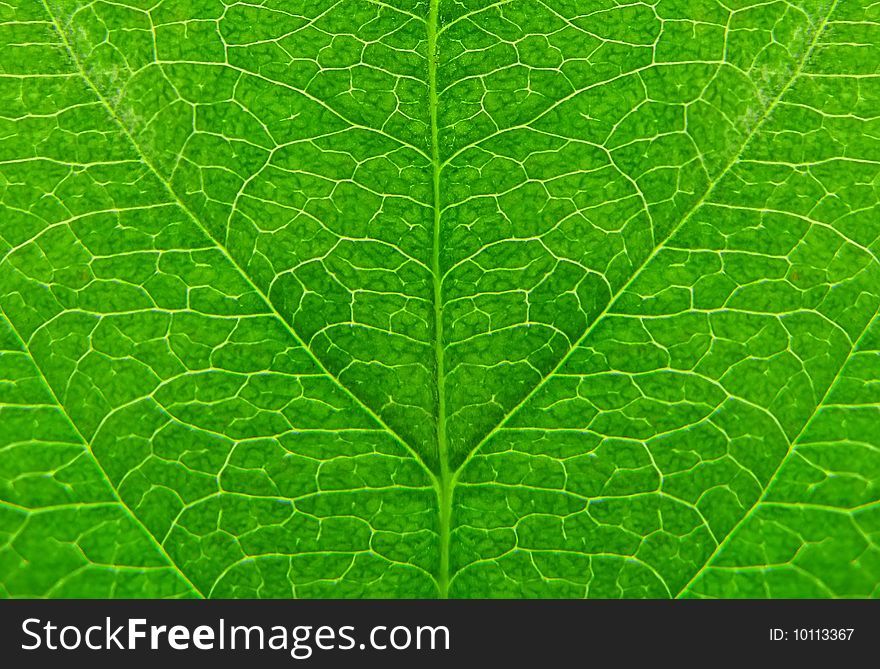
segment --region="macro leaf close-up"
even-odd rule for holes
[[[16,598],[880,598],[880,6],[874,0],[6,0],[0,3],[0,597]]]

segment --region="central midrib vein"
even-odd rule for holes
[[[442,302],[442,273],[440,264],[441,250],[441,227],[440,175],[442,167],[439,143],[437,79],[437,44],[439,13],[439,0],[430,0],[427,27],[427,47],[431,148],[431,160],[433,203],[433,234],[431,268],[433,291],[434,323],[433,341],[437,400],[436,433],[439,473],[435,478],[438,501],[439,519],[440,560],[437,582],[440,597],[447,598],[449,585],[453,474],[450,469],[446,425],[445,371]]]

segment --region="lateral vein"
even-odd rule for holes
[[[180,208],[207,237],[261,299],[265,305],[306,353],[309,358],[340,390],[373,418],[379,426],[408,451],[428,474],[433,474],[420,454],[376,413],[342,383],[337,376],[330,372],[290,324],[278,311],[266,294],[258,287],[240,264],[233,258],[225,247],[206,228],[191,209],[184,203],[158,169],[141,148],[128,127],[122,121],[114,108],[86,73],[66,35],[45,0],[41,1],[54,27],[82,78],[111,116],[131,143],[143,162],[161,183],[169,195]]]
[[[125,513],[143,532],[156,549],[167,560],[168,564],[183,580],[195,595],[201,598],[206,596],[194,584],[175,561],[171,557],[157,538],[135,514],[122,498],[106,471],[92,451],[90,442],[81,431],[74,421],[50,384],[43,370],[19,331],[2,306],[0,304],[0,315],[8,322],[11,332],[21,347],[23,352],[29,357],[40,377],[40,382],[50,395],[54,403],[80,439],[84,447],[95,464],[117,503],[121,506]]]
[[[658,244],[621,287],[611,295],[603,310],[597,315],[576,342],[551,370],[539,381],[525,397],[514,405],[492,430],[487,433],[469,452],[456,471],[455,478],[475,453],[494,436],[505,427],[516,412],[540,392],[547,383],[568,361],[575,352],[588,338],[614,307],[618,299],[638,280],[642,273],[661,252],[667,248],[666,244],[711,197],[715,189],[734,165],[738,162],[760,130],[803,71],[817,45],[829,19],[840,0],[835,0],[816,28],[812,38],[802,57],[777,95],[769,102],[764,111],[754,124],[743,141],[739,149],[726,164],[702,195],[684,214],[681,219]]]

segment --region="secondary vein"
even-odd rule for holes
[[[112,117],[114,121],[128,139],[144,164],[160,182],[174,202],[192,221],[205,236],[212,241],[217,249],[261,299],[272,315],[276,317],[298,345],[302,347],[309,358],[341,391],[374,419],[378,425],[409,452],[429,475],[434,474],[417,451],[382,419],[380,415],[367,405],[344,385],[320,360],[287,320],[283,317],[269,298],[256,284],[245,270],[231,255],[225,247],[202,223],[194,212],[181,199],[153,162],[140,147],[128,126],[121,120],[116,110],[86,73],[66,35],[45,0],[41,0],[45,10],[83,80]]]
[[[458,469],[459,472],[475,453],[506,425],[514,414],[531,399],[536,396],[566,363],[574,353],[588,338],[614,307],[618,299],[637,281],[641,274],[666,247],[666,243],[674,236],[709,199],[717,186],[733,166],[737,163],[779,103],[789,91],[802,72],[815,49],[830,17],[841,0],[835,0],[819,22],[807,47],[791,74],[776,96],[769,101],[763,112],[749,131],[737,151],[719,172],[712,183],[708,185],[703,195],[683,214],[681,219],[657,244],[652,251],[635,269],[629,279],[620,286],[609,298],[604,308],[593,320],[574,344],[552,369],[539,381],[525,397],[513,406],[494,428],[487,433],[467,454]]]
[[[0,315],[9,325],[10,330],[24,352],[30,358],[40,378],[40,382],[45,388],[59,410],[81,441],[89,456],[95,464],[101,476],[107,485],[114,499],[122,508],[125,514],[144,534],[150,542],[165,559],[172,570],[177,573],[193,594],[200,598],[206,597],[201,591],[189,578],[171,557],[163,545],[134,513],[121,497],[106,471],[92,451],[90,442],[81,431],[72,418],[49,382],[47,377],[27,343],[13,322],[0,304]]]
[[[761,505],[767,501],[767,495],[773,482],[796,447],[797,443],[818,415],[842,377],[842,372],[854,354],[858,352],[859,346],[871,330],[874,323],[880,315],[880,306],[873,315],[851,348],[836,375],[817,404],[812,413],[795,436],[788,441],[788,448],[771,475],[767,478],[767,483],[762,492],[751,506],[726,534],[703,563],[679,591],[675,598],[679,598],[684,595],[706,570],[710,568],[715,557],[721,553],[740,527],[744,526],[748,520]]]

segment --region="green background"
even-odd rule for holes
[[[267,0],[248,4],[217,0],[13,0],[0,8],[0,594],[13,597],[867,597],[880,594],[880,5],[872,0],[656,0],[619,3],[609,0]]]

